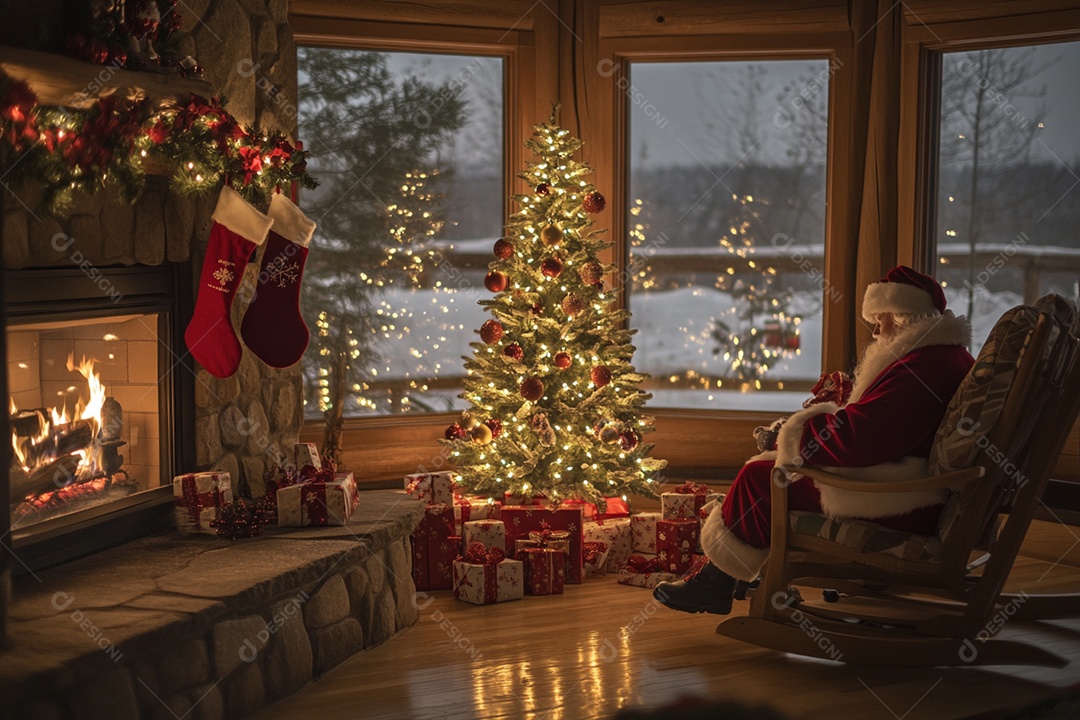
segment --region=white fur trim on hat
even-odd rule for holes
[[[316,227],[316,223],[310,219],[288,198],[282,193],[273,193],[268,214],[274,221],[273,231],[284,238],[304,247],[308,247]]]
[[[937,309],[930,294],[921,288],[909,284],[897,282],[877,282],[869,285],[865,291],[862,309],[862,317],[868,322],[875,322],[879,313],[891,313],[909,315],[938,314]]]
[[[239,193],[226,184],[220,192],[217,204],[211,217],[212,221],[224,226],[231,231],[259,246],[263,244],[274,221],[249,204]]]
[[[713,564],[729,575],[740,580],[751,581],[757,578],[765,564],[769,553],[769,548],[754,548],[737,538],[723,522],[720,503],[716,503],[703,524],[701,532],[701,543],[704,553]]]

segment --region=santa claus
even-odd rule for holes
[[[846,400],[842,380],[834,375],[822,384],[831,398],[818,397],[762,435],[776,441],[773,447],[750,459],[740,470],[723,502],[713,508],[703,526],[701,545],[709,560],[698,573],[675,582],[660,583],[654,590],[654,598],[670,608],[690,612],[730,613],[736,580],[751,581],[757,577],[768,557],[771,519],[771,477],[774,466],[798,467],[807,464],[866,481],[867,491],[845,491],[817,485],[810,479],[791,472],[788,487],[789,509],[822,513],[831,518],[860,518],[910,533],[933,534],[945,497],[944,492],[874,493],[873,482],[911,479],[924,476],[933,439],[953,394],[974,362],[966,348],[972,335],[969,322],[947,310],[943,289],[934,279],[903,265],[866,289],[862,309],[863,319],[875,325],[873,342],[864,350]]]

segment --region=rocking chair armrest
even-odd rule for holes
[[[797,473],[811,478],[818,484],[844,490],[860,492],[906,492],[947,489],[981,478],[985,475],[985,469],[980,466],[965,468],[936,476],[930,476],[912,480],[883,482],[859,480],[837,475],[815,466],[783,466],[779,469],[787,473]]]

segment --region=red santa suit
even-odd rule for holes
[[[884,311],[909,317],[892,336],[875,340],[866,350],[856,370],[851,396],[843,406],[830,402],[813,405],[790,416],[779,429],[775,450],[751,458],[741,469],[722,505],[713,508],[702,529],[702,547],[711,562],[736,579],[754,580],[767,559],[771,524],[771,476],[774,465],[811,465],[867,481],[867,491],[854,492],[816,486],[812,480],[794,473],[788,489],[790,509],[823,513],[831,518],[862,518],[908,532],[933,533],[945,492],[874,493],[873,482],[920,478],[928,472],[927,460],[937,428],[955,391],[974,362],[966,347],[970,339],[970,323],[944,309],[944,296],[936,282],[907,268],[894,279],[895,270],[885,279],[868,287],[862,313],[869,322]]]

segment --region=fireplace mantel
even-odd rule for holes
[[[107,65],[99,65],[56,54],[0,45],[0,68],[10,76],[28,83],[41,104],[72,107],[88,107],[99,97],[115,94],[121,97],[139,94],[158,99],[185,98],[192,94],[209,95],[215,92],[211,84],[200,78],[184,78],[173,72],[131,71]]]

